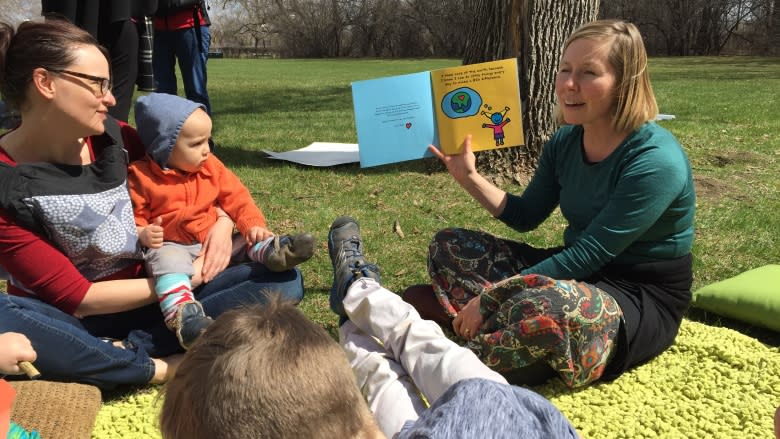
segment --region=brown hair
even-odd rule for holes
[[[166,384],[160,420],[162,435],[166,439],[233,438],[352,438],[365,436],[376,428],[370,412],[357,386],[353,373],[341,348],[323,328],[310,321],[290,302],[284,302],[277,296],[272,296],[266,305],[259,305],[228,311],[217,319],[186,354],[174,377]]]
[[[109,61],[108,52],[86,31],[63,19],[48,18],[45,22],[28,21],[19,25],[16,31],[6,23],[0,23],[0,92],[9,107],[19,110],[26,102],[27,89],[32,80],[32,70],[41,67],[52,69],[66,69],[76,60],[72,49],[77,46],[89,45],[98,47]]]
[[[658,108],[649,77],[647,54],[641,35],[635,25],[621,20],[596,20],[588,23],[575,30],[569,37],[563,47],[563,53],[574,41],[582,39],[602,40],[610,46],[608,60],[616,72],[616,105],[612,123],[613,128],[618,132],[632,131],[638,128],[646,122],[654,119],[658,113]],[[559,123],[565,123],[560,107],[556,107],[556,118]]]

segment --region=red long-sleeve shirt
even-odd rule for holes
[[[155,16],[153,19],[153,26],[156,31],[172,31],[191,28],[196,26],[194,12],[195,5],[191,8],[183,9],[172,13],[165,17],[159,17]],[[201,26],[205,26],[210,25],[200,9],[198,9],[198,17]]]

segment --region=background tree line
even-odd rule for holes
[[[212,0],[220,11],[214,15],[213,47],[251,47],[253,55],[270,55],[284,57],[436,57],[463,58],[469,29],[481,13],[478,0]],[[780,37],[777,32],[780,16],[777,0],[660,0],[652,2],[637,0],[600,0],[598,7],[598,18],[621,18],[636,23],[645,38],[650,56],[718,55],[725,54],[780,55]],[[496,33],[504,33],[497,28]]]
[[[523,183],[535,166],[542,147],[556,128],[552,118],[554,103],[553,87],[556,68],[565,39],[577,27],[596,18],[621,18],[638,24],[650,56],[717,55],[726,54],[779,55],[777,0],[659,0],[652,2],[637,0],[208,0],[211,6],[213,49],[235,50],[234,55],[296,57],[441,57],[462,59],[465,64],[517,56],[521,76],[520,89],[524,103],[523,120],[526,148],[506,148],[479,154],[477,168],[497,183],[505,179]],[[0,0],[0,16],[16,13],[29,14],[31,3],[20,0]]]

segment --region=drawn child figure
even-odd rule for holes
[[[210,229],[220,219],[232,220],[242,236],[235,237],[231,257],[236,261],[248,258],[264,265],[271,271],[287,271],[311,257],[314,251],[314,237],[309,234],[275,236],[266,226],[266,220],[248,190],[230,170],[209,151],[212,123],[204,105],[171,94],[153,93],[136,100],[135,115],[138,133],[147,151],[145,158],[129,164],[128,181],[140,243],[146,248],[144,255],[148,273],[155,278],[155,291],[168,328],[175,332],[182,347],[188,349],[197,338],[212,322],[192,293],[192,279],[201,264],[198,260]],[[210,279],[206,270],[198,270],[198,275],[207,283]]]
[[[510,118],[503,119],[510,109],[507,105],[502,112],[493,112],[491,115],[484,111],[480,113],[489,118],[492,123],[488,124],[482,124],[482,128],[492,128],[494,133],[495,146],[503,145],[505,136],[503,127],[510,122]],[[486,105],[485,106],[488,110],[492,109],[487,105]]]

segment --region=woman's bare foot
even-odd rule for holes
[[[162,359],[154,358],[152,360],[155,366],[155,370],[154,375],[149,382],[151,384],[162,384],[166,382],[174,376],[178,367],[184,358],[184,354],[176,354],[169,356]]]

